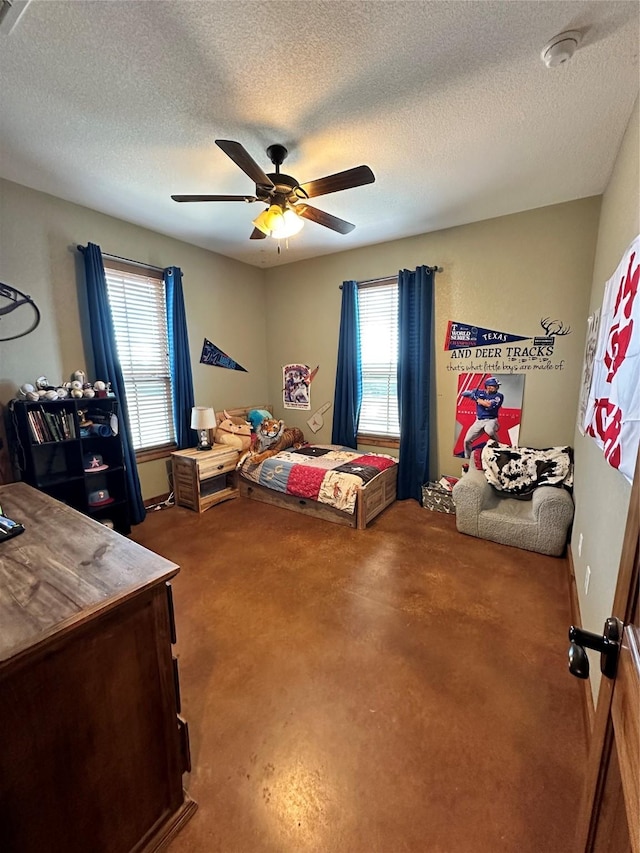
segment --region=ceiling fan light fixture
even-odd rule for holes
[[[215,140],[216,145],[255,183],[256,195],[171,195],[175,202],[228,202],[237,201],[252,202],[260,201],[269,206],[253,220],[254,228],[250,235],[249,240],[259,240],[269,236],[279,240],[285,240],[301,231],[306,220],[310,220],[337,233],[345,235],[354,230],[355,225],[305,203],[311,198],[361,186],[375,182],[375,177],[369,166],[362,165],[301,184],[294,177],[280,173],[280,167],[287,155],[287,149],[282,145],[274,144],[267,147],[267,154],[275,167],[275,173],[265,173],[241,144],[232,140]],[[0,5],[4,2],[15,2],[19,0],[0,0]]]
[[[268,224],[268,217],[270,208],[267,208],[260,213],[252,222],[253,225],[267,236],[269,236],[270,232],[270,228]]]
[[[267,235],[277,239],[286,239],[296,234],[303,228],[304,222],[292,209],[286,208],[284,211],[281,206],[277,204],[272,204],[269,208],[261,212],[252,223],[256,228]]]
[[[287,208],[279,219],[276,225],[271,232],[271,236],[277,239],[286,239],[300,232],[304,225],[304,220],[296,214],[294,210]]]

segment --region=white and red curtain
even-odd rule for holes
[[[640,439],[640,298],[639,289],[640,267],[640,235],[628,248],[616,270],[605,286],[599,333],[589,397],[584,422],[585,433],[593,437],[611,466],[618,469],[631,483]]]

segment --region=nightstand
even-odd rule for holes
[[[241,451],[227,445],[214,445],[209,451],[200,451],[196,447],[171,453],[172,461],[173,485],[176,504],[190,508],[200,513],[220,502],[238,497],[239,493],[236,467]]]

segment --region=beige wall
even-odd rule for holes
[[[563,368],[546,372],[526,373],[520,444],[540,447],[559,444],[572,444],[600,203],[598,196],[306,261],[267,270],[267,332],[269,371],[269,395],[279,415],[308,432],[305,421],[309,414],[282,409],[281,366],[289,361],[321,366],[312,386],[312,410],[333,399],[340,306],[339,284],[346,279],[366,280],[396,273],[401,268],[414,268],[419,264],[438,265],[444,269],[435,278],[436,407],[431,476],[460,475],[460,460],[453,457],[457,374],[447,369],[455,363],[443,348],[449,319],[525,336],[541,334],[540,318],[551,316],[572,327],[573,333],[556,341],[556,361],[564,360]],[[323,443],[331,440],[332,409],[324,415],[325,425],[316,437]]]
[[[575,484],[576,512],[571,545],[583,625],[590,630],[601,633],[605,619],[611,614],[630,493],[630,486],[623,476],[608,465],[594,441],[581,435],[576,428],[574,439],[576,454],[576,480]],[[618,265],[626,248],[640,231],[640,173],[639,107],[636,103],[603,198],[589,307],[590,313],[601,306],[605,284]],[[596,697],[600,681],[598,656],[593,655],[591,669],[592,688]],[[587,565],[592,569],[588,595],[583,591]],[[578,553],[579,535],[583,534],[582,551]]]
[[[6,181],[0,181],[0,280],[32,295],[43,317],[35,332],[12,342],[0,342],[0,404],[9,401],[23,382],[31,382],[43,374],[54,384],[68,377],[74,369],[83,368],[93,380],[90,347],[81,335],[83,306],[83,266],[75,245],[97,242],[103,251],[160,267],[175,265],[182,269],[196,404],[218,407],[247,405],[265,399],[267,390],[265,312],[263,271],[113,218]],[[165,460],[139,465],[144,499],[168,492]],[[205,336],[247,369],[245,373],[199,364],[200,353]]]

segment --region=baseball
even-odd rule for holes
[[[35,391],[35,389],[33,385],[29,383],[24,383],[20,388],[20,392],[21,390],[22,394],[26,395]]]
[[[71,390],[78,390],[82,391],[83,386],[82,382],[78,380],[75,380],[71,382]]]
[[[72,397],[76,398],[80,398],[83,396],[83,392],[81,388],[72,388],[70,393]]]
[[[95,397],[95,391],[91,388],[85,388],[83,391],[83,396],[86,398],[91,398]]]
[[[102,391],[106,390],[106,383],[100,380],[99,380],[94,383],[94,389],[97,391]]]
[[[53,390],[47,390],[44,395],[45,399],[50,400],[54,400],[58,399],[58,395],[57,391]]]

